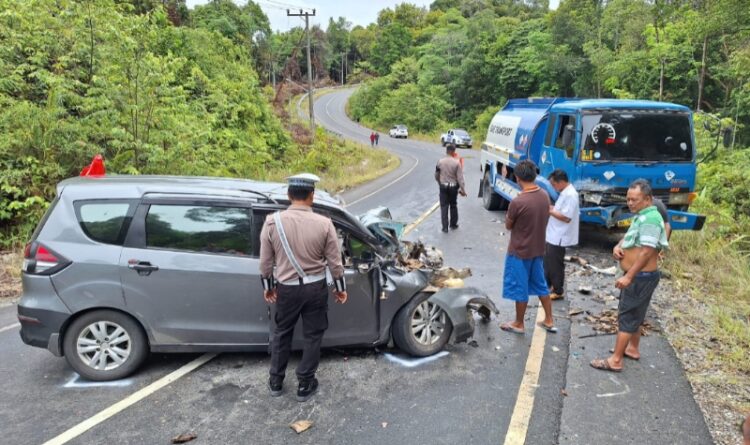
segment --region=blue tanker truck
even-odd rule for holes
[[[523,159],[530,159],[538,165],[540,174],[537,181],[555,201],[557,194],[546,179],[554,169],[563,169],[580,195],[581,222],[611,229],[628,227],[633,216],[625,205],[628,185],[635,179],[642,178],[650,181],[655,195],[667,205],[672,229],[701,230],[706,217],[686,212],[695,195],[696,167],[696,152],[692,114],[687,107],[670,103],[635,100],[553,98],[511,99],[492,119],[481,152],[482,180],[479,193],[487,210],[506,210],[509,203],[520,191],[513,174],[514,166]]]

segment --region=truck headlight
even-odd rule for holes
[[[593,203],[599,206],[601,202],[603,198],[602,194],[595,193],[585,193],[584,196],[584,201]]]
[[[673,205],[688,205],[690,202],[690,198],[689,193],[671,193],[668,200],[668,204]]]

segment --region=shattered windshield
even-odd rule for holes
[[[583,144],[580,156],[581,161],[691,161],[693,157],[693,148],[690,123],[688,114],[675,112],[630,111],[617,110],[619,111],[584,115],[582,121],[583,129]]]

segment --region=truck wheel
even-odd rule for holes
[[[440,351],[448,341],[452,332],[452,323],[448,314],[435,303],[428,301],[431,294],[425,293],[419,293],[412,298],[397,314],[394,318],[392,328],[393,341],[399,349],[413,356],[427,356],[432,355]]]
[[[107,310],[97,310],[83,315],[74,321],[66,331],[63,343],[64,354],[69,364],[83,377],[89,380],[98,381],[114,380],[124,378],[136,370],[148,355],[148,342],[145,334],[139,324],[129,316],[119,312]]]
[[[485,172],[482,183],[482,195],[483,205],[485,209],[490,210],[499,210],[501,204],[500,200],[503,198],[495,192],[492,188],[490,184],[490,173],[488,168]]]

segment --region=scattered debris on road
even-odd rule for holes
[[[307,430],[312,427],[313,423],[312,421],[308,420],[299,420],[294,422],[289,425],[297,434],[299,434]]]
[[[587,295],[591,294],[592,290],[593,289],[589,286],[580,286],[578,290],[581,293],[585,295]]]
[[[607,309],[596,315],[592,315],[588,311],[585,320],[593,325],[592,328],[599,333],[608,334],[613,334],[617,333],[618,327],[618,313],[617,309]],[[645,321],[641,326],[641,335],[647,336],[652,332],[660,332],[660,329],[648,321]],[[591,337],[595,335],[580,336],[579,338]]]
[[[183,433],[171,439],[171,443],[174,444],[180,444],[189,442],[197,438],[197,434],[193,433]]]

